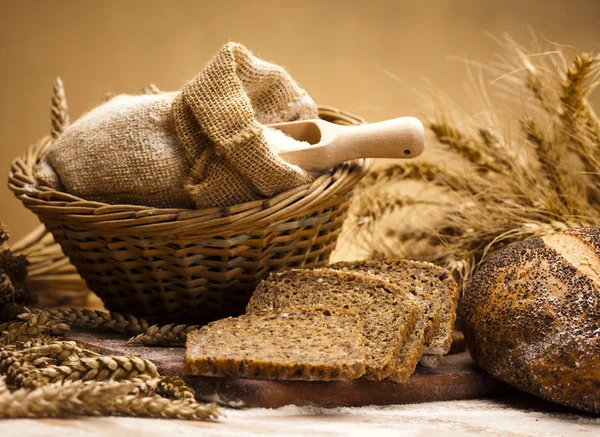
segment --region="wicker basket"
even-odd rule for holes
[[[38,185],[33,175],[34,165],[52,140],[46,137],[13,162],[9,176],[9,187],[28,209],[34,212],[59,243],[88,285],[102,299],[108,310],[138,315],[154,322],[204,323],[226,316],[241,314],[256,284],[271,272],[294,267],[319,267],[327,264],[347,213],[352,189],[368,170],[371,161],[363,160],[344,164],[317,178],[313,183],[290,190],[269,199],[250,202],[229,207],[198,210],[162,209],[133,205],[112,205],[90,201]],[[363,120],[331,108],[321,107],[320,117],[341,124],[361,124]]]

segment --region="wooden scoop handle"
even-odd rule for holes
[[[282,130],[299,140],[303,138],[311,143],[306,148],[279,153],[282,158],[291,163],[310,170],[325,170],[343,162],[360,158],[383,158],[402,159],[418,157],[424,150],[424,129],[422,123],[414,117],[403,117],[375,123],[353,126],[340,126],[321,120],[302,122],[295,122],[279,125]],[[309,139],[316,138],[315,142]]]
[[[354,126],[345,126],[340,129],[337,138],[331,142],[340,150],[344,149],[356,156],[350,159],[363,158],[390,158],[397,159],[418,157],[424,150],[424,129],[422,123],[414,117],[403,117],[374,123]]]

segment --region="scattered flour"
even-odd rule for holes
[[[573,410],[543,402],[547,407],[540,407],[533,397],[526,395],[526,399],[506,400],[497,400],[487,399],[400,405],[335,408],[327,408],[288,406],[277,409],[226,410],[225,422],[240,425],[250,428],[254,426],[270,433],[285,429],[295,431],[287,435],[342,435],[346,437],[355,435],[400,436],[422,436],[442,434],[446,437],[457,436],[478,436],[482,435],[498,437],[536,436],[563,436],[596,435],[600,430],[600,418],[586,413],[578,414]]]

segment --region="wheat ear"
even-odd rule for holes
[[[49,317],[48,313],[44,312],[40,312],[36,314],[32,314],[27,320],[10,330],[0,338],[0,345],[8,345],[19,341],[23,341],[28,338],[36,336],[46,332],[51,332],[55,334],[61,335],[68,331],[68,325],[59,320],[54,320]]]
[[[56,139],[64,130],[69,123],[68,107],[62,80],[58,77],[55,81],[53,89],[53,95],[51,101],[51,136]]]
[[[44,310],[49,319],[64,323],[70,326],[104,329],[128,335],[136,335],[144,332],[148,329],[149,325],[145,320],[131,315],[123,315],[116,313],[85,309],[72,308],[70,309],[48,309]],[[27,320],[42,310],[33,310],[30,312],[19,315],[19,318]]]
[[[127,395],[134,387],[132,384],[125,384],[114,381],[100,383],[88,384],[81,382],[75,382],[68,384],[52,384],[29,390],[23,388],[7,394],[0,396],[0,418],[53,417],[60,417],[84,415],[100,415],[105,412],[116,397]]]
[[[162,326],[154,325],[150,327],[144,332],[130,339],[127,343],[140,343],[147,346],[167,346],[185,345],[187,334],[195,330],[199,329],[200,326],[196,325],[187,325],[170,324]]]
[[[73,357],[69,360],[63,362],[59,365],[53,365],[47,366],[39,370],[40,374],[50,383],[65,381],[74,381],[78,380],[87,381],[95,380],[99,381],[111,379],[112,380],[127,380],[141,375],[158,376],[158,372],[155,365],[151,362],[140,357],[132,356],[101,356],[97,357],[87,357],[81,358]]]

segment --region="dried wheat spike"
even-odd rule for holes
[[[200,404],[190,400],[175,400],[159,397],[138,397],[134,395],[127,395],[127,396],[115,398],[110,408],[111,415],[119,415],[141,417],[168,418],[192,420],[208,420],[220,418],[221,413],[218,407],[214,404]]]
[[[85,381],[96,380],[100,381],[109,379],[114,380],[127,380],[141,375],[158,376],[158,372],[155,365],[151,362],[140,357],[132,356],[98,356],[100,357],[81,358],[73,357],[69,360],[65,361],[59,366],[55,365],[48,366],[40,369],[41,374],[51,383],[63,381],[75,381],[80,380]]]
[[[69,327],[59,320],[54,320],[49,317],[48,313],[44,312],[39,312],[34,314],[28,313],[31,317],[17,326],[10,330],[0,338],[0,345],[5,345],[12,344],[18,341],[23,341],[28,338],[36,336],[46,332],[51,332],[54,334],[61,335],[68,331]]]
[[[193,389],[185,385],[185,383],[180,378],[166,376],[154,377],[147,375],[140,375],[134,378],[128,379],[128,381],[134,383],[138,389],[132,393],[142,397],[148,397],[154,395],[172,399],[185,400],[191,400],[195,399],[195,393]]]
[[[559,113],[559,109],[553,96],[552,90],[545,84],[542,76],[537,68],[526,68],[525,76],[523,85],[533,94],[541,108],[551,115],[555,115]]]
[[[75,341],[54,341],[49,344],[31,347],[23,350],[22,355],[23,359],[39,367],[34,361],[42,358],[51,359],[58,363],[74,358],[89,358],[100,357],[101,355],[93,351],[79,347]]]
[[[156,391],[157,391],[160,381],[162,377],[154,377],[147,375],[138,375],[138,376],[128,379],[127,382],[132,383],[137,387],[130,393],[142,397],[147,397],[157,395]]]
[[[115,397],[127,395],[134,387],[130,384],[125,384],[114,381],[108,381],[100,383],[90,384],[83,382],[77,382],[66,384],[52,384],[40,387],[33,390],[19,389],[5,396],[0,396],[0,418],[63,417],[85,415],[107,415],[108,406],[113,402]]]
[[[22,349],[24,349],[42,346],[53,343],[55,341],[57,341],[56,337],[53,337],[45,333],[39,335],[28,340],[20,345]]]
[[[221,415],[217,406],[213,404],[204,405],[189,401],[171,400],[163,398],[149,397],[140,398],[130,394],[136,389],[134,384],[127,382],[108,381],[91,383],[78,381],[64,384],[52,384],[32,390],[20,389],[8,395],[0,396],[0,418],[36,417],[40,418],[45,417],[91,416],[112,415],[200,420],[216,419]]]
[[[67,324],[71,326],[104,329],[128,335],[136,335],[142,333],[148,329],[149,324],[143,319],[130,315],[123,315],[116,313],[85,309],[72,308],[70,309],[50,309],[44,310],[48,315],[51,320],[59,321]],[[33,310],[29,313],[22,314],[18,317],[27,320],[42,310]]]
[[[574,60],[567,70],[565,79],[561,86],[561,94],[560,99],[563,105],[563,117],[569,117],[573,114],[587,110],[587,104],[586,97],[590,88],[585,83],[593,73],[594,64],[597,64],[599,59],[587,53],[582,53],[575,56]],[[593,123],[598,123],[595,118]]]
[[[9,239],[10,235],[9,231],[7,227],[7,226],[0,222],[0,247]]]
[[[429,127],[436,136],[437,140],[442,144],[446,145],[463,155],[470,161],[482,168],[496,172],[502,172],[505,168],[504,163],[499,161],[496,157],[492,156],[480,147],[465,135],[447,121],[442,120],[438,122],[431,122]]]
[[[596,86],[595,79],[598,74],[598,66],[600,59],[587,53],[583,53],[576,56],[566,72],[566,76],[560,87],[561,114],[560,118],[571,143],[571,149],[579,156],[586,167],[586,171],[590,173],[597,182],[598,178],[598,168],[600,164],[600,157],[598,151],[598,144],[600,140],[600,123],[593,109],[587,99],[588,93]]]
[[[36,368],[33,364],[20,359],[14,362],[13,362],[6,372],[7,380],[14,386],[20,388],[34,389],[48,384],[48,379],[42,374],[41,370]]]
[[[547,180],[551,189],[555,189],[559,188],[560,174],[558,174],[555,165],[557,156],[553,156],[553,151],[552,146],[545,137],[543,132],[538,127],[536,123],[529,117],[525,117],[521,122],[521,128],[526,138],[534,147],[541,169]]]
[[[22,325],[22,323],[24,322],[16,320],[18,321],[12,321],[0,323],[0,334],[4,335],[5,334],[9,331],[18,327]]]
[[[57,77],[53,89],[53,95],[51,101],[51,134],[53,138],[57,138],[62,133],[66,126],[68,126],[69,122],[68,108],[62,80]]]
[[[10,345],[6,346],[0,346],[0,374],[5,373],[7,368],[14,362],[18,360],[23,355],[22,351],[17,349],[15,345]]]
[[[142,88],[141,93],[144,94],[148,95],[151,94],[160,94],[161,92],[155,84],[152,83],[147,86]]]
[[[6,377],[3,375],[1,375],[0,378],[0,398],[1,398],[10,394],[10,391],[6,383]]]
[[[366,190],[380,184],[385,184],[397,182],[401,180],[418,180],[431,183],[438,186],[448,188],[466,196],[477,193],[479,189],[465,173],[459,173],[444,168],[432,163],[420,162],[405,162],[369,172],[359,184],[359,190]]]
[[[154,325],[148,328],[145,332],[134,337],[129,340],[128,343],[140,343],[146,346],[152,346],[167,345],[171,346],[180,345],[185,345],[187,334],[195,330],[199,329],[200,326],[196,325],[179,325],[174,323],[162,326]]]
[[[181,400],[191,400],[195,399],[195,393],[193,389],[185,385],[184,381],[176,377],[172,377],[164,376],[160,378],[158,386],[156,390],[157,394],[163,397]]]

